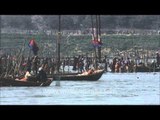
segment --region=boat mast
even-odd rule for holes
[[[92,34],[94,39],[92,40],[95,40],[94,29],[93,30],[94,27],[93,22],[93,18],[91,14],[91,18],[92,28]],[[96,47],[94,47],[95,57],[95,67],[97,70],[97,58]]]
[[[1,14],[0,16],[0,51],[1,49]]]
[[[0,16],[0,53],[1,51],[1,14]],[[1,78],[3,74],[1,73],[3,73],[1,63],[1,57],[0,59],[0,78]]]
[[[56,46],[57,50],[56,48],[57,52],[57,57],[56,55],[57,62],[56,71],[58,75],[60,72],[59,70],[60,66],[60,37],[61,33],[60,35],[61,28],[60,30],[61,26],[60,27],[61,23],[61,15],[59,15],[58,18],[59,23],[58,30],[58,38],[56,44],[57,42]],[[60,74],[57,79],[56,77],[56,82],[55,86],[60,86],[60,78],[61,80]]]
[[[97,27],[99,36],[100,44],[102,42],[101,39],[101,22],[100,15],[98,15],[98,29]],[[100,63],[101,61],[101,46],[99,46],[98,49],[98,57]]]
[[[60,62],[60,37],[61,33],[60,35],[61,28],[60,30],[61,26],[61,15],[59,15],[59,22],[58,33],[57,46],[57,71],[59,74]]]

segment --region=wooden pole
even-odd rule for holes
[[[101,23],[100,14],[98,17],[98,24],[99,22],[98,27],[98,31],[99,33],[98,32],[99,36],[100,42],[102,42],[101,39]],[[101,47],[102,46],[98,47],[98,52],[99,62],[101,62]]]
[[[61,22],[60,18],[61,20],[61,16],[59,14],[59,28],[58,33],[57,46],[57,64],[58,68],[57,66],[57,71],[59,74],[60,62],[60,34],[61,36],[60,32],[60,29],[61,25],[60,27]]]
[[[99,36],[98,38],[99,33],[98,24],[99,26],[98,22],[98,18],[96,14],[96,40],[98,41]],[[99,58],[99,52],[98,54],[98,60]],[[97,69],[97,68],[96,67],[96,69]]]
[[[1,14],[0,16],[0,51],[1,49]]]
[[[0,52],[1,50],[1,14],[0,16]],[[2,75],[1,76],[2,73],[2,69],[1,62],[0,63],[0,79]],[[1,57],[0,60],[1,61]]]
[[[1,51],[1,15],[0,15],[0,51]],[[0,78],[2,77],[3,74],[2,75],[3,71],[2,71],[2,66],[0,62]],[[2,61],[0,60],[0,61]],[[1,59],[1,58],[0,59]]]
[[[99,29],[99,25],[98,16],[96,14],[96,38],[98,41]]]
[[[56,66],[57,70],[57,74],[59,74],[60,64],[60,37],[61,33],[60,35],[61,28],[60,30],[61,26],[61,16],[60,14],[58,18],[60,19],[58,19],[59,21],[58,36],[57,43],[57,68]],[[60,86],[60,74],[56,81],[56,86]]]
[[[93,22],[93,18],[91,14],[91,18],[92,28],[92,34],[94,38],[95,41],[94,28],[93,30],[94,27]],[[97,68],[97,58],[96,47],[94,47],[95,57],[95,64],[94,62],[95,65],[96,70]]]
[[[25,39],[24,42],[21,53],[18,66],[18,71],[19,71],[21,66],[23,55],[25,51],[25,47],[26,41]]]

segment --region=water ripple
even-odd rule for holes
[[[47,105],[45,104],[52,105],[73,105],[77,104],[81,105],[86,104],[90,105],[91,104],[100,105],[98,104],[109,105],[115,105],[119,104],[121,105],[125,105],[132,104],[130,105],[141,104],[160,104],[160,100],[159,98],[160,94],[159,90],[160,90],[159,86],[160,82],[159,78],[160,78],[159,74],[147,73],[123,73],[125,74],[117,73],[105,73],[99,81],[92,82],[84,81],[75,81],[77,82],[71,81],[61,81],[61,86],[59,87],[55,86],[55,82],[52,83],[51,86],[47,87],[1,87],[0,90],[0,104],[9,105],[13,104],[36,105]]]

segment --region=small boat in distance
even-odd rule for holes
[[[49,86],[52,82],[53,80],[50,78],[46,79],[48,80],[44,82],[34,81],[36,80],[32,81],[23,81],[17,80],[13,78],[1,78],[0,81],[0,87],[13,87],[11,86],[20,87],[28,87],[43,86]]]
[[[156,67],[158,68],[154,68],[146,66],[136,66],[135,68],[135,72],[160,72],[160,68]]]
[[[104,70],[96,70],[91,74],[80,74],[76,73],[78,74],[75,73],[71,74],[72,73],[68,74],[54,74],[53,76],[53,80],[68,81],[95,81],[99,80],[104,72]]]

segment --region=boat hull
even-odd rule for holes
[[[143,67],[136,67],[135,72],[160,72],[160,68],[154,68],[156,69],[152,68],[146,67],[141,66]]]
[[[1,78],[0,81],[0,87],[14,86],[19,87],[27,87],[42,86],[48,86],[52,83],[52,79],[49,79],[45,82],[40,82],[26,81],[21,81],[10,78]]]
[[[60,75],[56,74],[53,76],[53,80],[69,81],[95,81],[99,80],[104,72],[104,70],[101,71],[90,75],[85,75],[75,74],[71,75],[73,74],[67,74],[61,75],[59,74]]]

